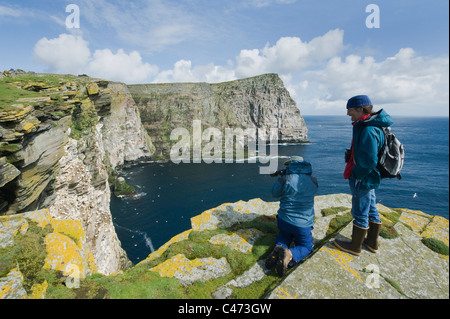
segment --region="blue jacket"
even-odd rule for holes
[[[288,166],[284,175],[277,180],[272,189],[272,195],[277,198],[280,197],[280,207],[278,211],[278,217],[295,226],[302,227],[311,227],[314,223],[314,197],[317,192],[318,187],[317,180],[311,176],[312,172],[312,168],[310,163],[306,161],[292,161]]]
[[[381,179],[379,172],[376,168],[378,160],[378,153],[384,143],[384,134],[381,128],[391,126],[393,122],[390,116],[382,108],[380,111],[370,116],[365,121],[357,121],[353,127],[353,153],[355,165],[352,170],[352,175],[359,183],[359,189],[375,189],[379,187]]]

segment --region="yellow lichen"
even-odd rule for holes
[[[45,295],[48,287],[48,283],[46,280],[41,284],[34,284],[32,288],[31,289],[32,291],[30,295],[28,295],[28,299],[45,299]]]
[[[207,261],[202,261],[198,259],[190,260],[186,258],[184,254],[178,254],[149,270],[154,271],[159,273],[161,277],[174,277],[178,273],[183,274],[187,273],[191,273],[194,268],[205,265],[209,262]]]
[[[82,244],[84,241],[84,231],[80,221],[78,220],[53,220],[52,225],[54,232],[61,233],[69,236],[70,238],[75,239],[75,241],[80,249],[83,249]]]
[[[208,210],[199,215],[195,216],[191,218],[191,223],[192,229],[196,231],[200,230],[201,225],[203,225],[211,218],[212,214],[211,210]]]
[[[421,236],[425,238],[434,238],[440,240],[446,244],[448,247],[449,243],[449,224],[448,220],[442,217],[438,216],[434,216],[432,222],[427,225],[425,231],[421,233]]]
[[[179,242],[188,238],[190,233],[192,229],[185,231],[184,232],[173,237],[167,242],[157,250],[151,253],[146,259],[141,262],[142,263],[150,261],[160,257],[167,249],[170,245],[174,243]]]
[[[99,88],[97,84],[98,83],[89,83],[87,86],[87,91],[89,95],[94,95],[99,93]]]
[[[400,217],[399,221],[411,227],[412,230],[420,234],[423,230],[430,222],[430,216],[427,215],[422,212],[418,211],[408,210],[403,210],[403,211]]]
[[[80,275],[84,276],[84,264],[81,250],[80,250],[75,242],[67,236],[59,233],[50,233],[45,237],[44,242],[46,246],[47,255],[44,264],[44,269],[50,269],[62,271],[65,276],[71,275],[73,271],[72,266],[77,267]]]
[[[276,293],[276,296],[280,299],[298,299],[298,294],[294,295],[296,296],[291,296],[283,287],[279,286],[279,287],[275,289],[274,293]]]
[[[357,271],[349,266],[349,262],[353,260],[353,258],[349,255],[344,252],[337,250],[329,249],[325,247],[323,247],[319,250],[324,251],[330,253],[335,259],[343,269],[350,273],[362,282],[362,280]]]
[[[50,224],[54,221],[49,212],[49,209],[45,209],[39,210],[27,213],[25,213],[25,217],[28,218],[37,223],[38,226],[42,228],[49,224]]]
[[[7,276],[10,279],[6,283],[1,286],[0,293],[0,300],[4,299],[8,299],[15,295],[15,293],[14,289],[18,287],[14,284],[18,282],[16,281],[22,282],[23,280],[23,276],[22,274],[17,267],[10,270]],[[25,294],[22,298],[26,298]]]

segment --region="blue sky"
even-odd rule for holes
[[[376,108],[383,108],[393,115],[434,116],[448,116],[449,84],[449,0],[316,0],[143,0],[135,1],[113,0],[44,0],[6,1],[0,0],[0,70],[19,68],[27,71],[82,74],[130,83],[177,82],[222,82],[270,72],[278,73],[298,105],[303,115],[344,115],[346,99],[358,94],[369,94]],[[80,28],[67,28],[66,18],[73,24],[73,11],[66,12],[66,6],[74,4],[79,8]],[[366,19],[372,24],[379,20],[379,27],[367,28]],[[365,10],[374,3],[380,11]]]

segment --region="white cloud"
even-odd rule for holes
[[[57,38],[53,39],[41,38],[36,44],[34,48],[34,53],[37,61],[47,66],[49,72],[62,73],[69,73],[74,74],[83,73],[85,69],[91,54],[87,42],[80,36],[75,36],[67,34],[62,34]]]
[[[91,76],[130,83],[141,83],[149,81],[150,77],[158,73],[158,67],[143,62],[140,54],[136,50],[128,54],[120,48],[115,54],[108,49],[100,50],[96,50],[92,56],[89,46],[89,43],[80,36],[76,36],[67,34],[61,34],[58,38],[52,39],[43,38],[37,42],[34,48],[34,54],[38,62],[44,64],[49,72],[75,74],[85,73]]]
[[[129,54],[125,53],[123,49],[119,49],[116,54],[112,53],[108,48],[103,50],[96,50],[88,66],[88,73],[94,75],[94,76],[111,80],[120,81],[130,84],[144,83],[148,81],[149,77],[158,73],[158,68],[147,63],[143,63],[141,56],[137,51],[134,51]]]
[[[372,56],[360,56],[353,54],[341,56],[345,47],[343,43],[343,31],[336,29],[305,43],[296,37],[282,37],[273,46],[267,45],[261,49],[243,49],[237,57],[235,65],[231,62],[226,66],[219,66],[212,64],[193,67],[191,61],[181,60],[175,63],[173,69],[160,72],[153,82],[220,82],[272,72],[279,74],[290,94],[297,102],[303,114],[337,115],[346,113],[345,106],[348,99],[354,95],[365,94],[370,96],[376,107],[382,107],[397,115],[408,114],[416,114],[448,116],[449,82],[449,57],[425,57],[417,56],[412,48],[401,48],[396,55],[377,62]]]
[[[410,48],[402,48],[393,57],[389,57],[379,63],[372,57],[362,57],[355,55],[349,55],[343,59],[339,57],[332,57],[323,69],[310,71],[301,76],[302,80],[298,85],[300,93],[304,98],[303,105],[312,111],[324,111],[345,114],[345,101],[353,95],[366,94],[370,96],[375,106],[386,108],[394,114],[408,114],[413,111],[424,114],[448,115],[449,84],[448,80],[449,72],[449,56],[433,58],[416,56],[414,50]],[[304,85],[307,80],[308,86]],[[434,109],[429,110],[432,105]]]
[[[236,72],[238,76],[246,77],[268,72],[273,72],[283,74],[287,74],[301,70],[312,66],[336,55],[344,48],[343,41],[343,30],[336,29],[328,32],[323,36],[317,37],[309,42],[303,42],[299,37],[281,37],[274,46],[267,45],[261,50],[257,49],[249,50],[242,50],[236,59],[237,63]]]
[[[173,70],[167,70],[163,71],[156,76],[154,82],[158,83],[173,82],[198,82],[217,83],[236,79],[234,70],[220,66],[217,66],[212,63],[204,66],[197,66],[193,68],[191,61],[183,60],[175,62]]]
[[[217,83],[271,72],[278,73],[292,96],[297,102],[303,114],[345,114],[346,100],[355,94],[369,94],[376,107],[384,107],[393,114],[416,114],[448,116],[449,82],[449,56],[429,57],[417,56],[412,48],[402,48],[393,56],[377,61],[372,56],[362,56],[351,54],[343,57],[343,30],[332,30],[305,43],[296,37],[282,37],[273,46],[267,45],[261,49],[242,49],[234,62],[230,61],[224,66],[212,63],[194,66],[190,60],[180,60],[175,63],[172,69],[159,71],[157,66],[144,62],[139,52],[135,51],[128,53],[121,49],[115,53],[108,49],[96,50],[92,55],[88,43],[80,36],[61,34],[58,38],[52,39],[43,38],[36,43],[34,51],[36,58],[47,67],[50,72],[79,74],[84,73],[93,76],[130,83],[197,82]]]

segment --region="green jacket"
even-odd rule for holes
[[[379,187],[381,179],[379,172],[376,168],[378,160],[378,153],[384,143],[384,135],[382,127],[390,127],[393,123],[392,119],[382,108],[380,111],[370,116],[363,121],[357,121],[353,127],[353,153],[355,165],[352,170],[352,175],[359,183],[359,189],[376,189]]]

